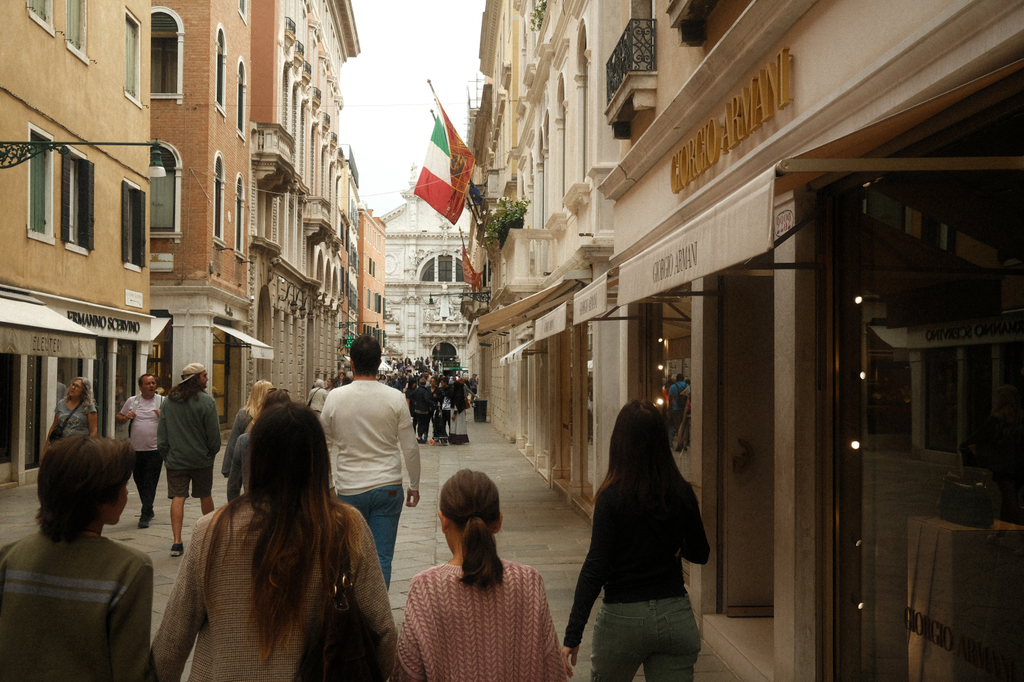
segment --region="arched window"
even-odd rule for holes
[[[243,230],[244,222],[243,218],[244,200],[244,187],[241,175],[239,175],[236,180],[235,223],[235,242],[234,247],[236,251],[242,252],[244,244],[243,239]]]
[[[214,212],[214,237],[217,239],[223,239],[224,186],[224,171],[222,159],[218,153],[215,164]]]
[[[421,281],[427,282],[431,282],[435,281],[435,264],[434,259],[431,259],[423,270],[421,276]]]
[[[236,116],[237,124],[237,130],[244,135],[245,131],[245,122],[246,118],[245,109],[245,94],[246,84],[244,63],[240,61],[238,67],[237,100],[236,99],[237,112]]]
[[[223,30],[218,30],[217,36],[216,55],[216,102],[223,108],[225,103],[226,75],[226,43]]]
[[[160,146],[161,162],[165,170],[165,177],[159,178],[150,178],[150,229],[154,231],[178,231],[178,211],[177,200],[180,183],[180,171],[174,152],[166,147]]]
[[[183,56],[183,31],[180,20],[170,11],[165,9],[154,9],[151,15],[151,95],[181,95],[182,60]]]

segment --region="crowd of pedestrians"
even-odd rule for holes
[[[0,549],[0,680],[179,680],[191,654],[191,680],[292,679],[312,658],[326,665],[335,649],[317,636],[334,613],[339,591],[351,594],[378,644],[364,657],[383,680],[564,680],[572,675],[584,626],[600,590],[606,595],[595,627],[592,663],[595,680],[630,680],[643,664],[647,680],[690,680],[701,643],[684,585],[681,560],[706,563],[710,551],[693,490],[676,469],[660,411],[650,403],[633,402],[622,408],[612,433],[608,474],[596,497],[591,546],[581,571],[569,623],[561,643],[555,631],[541,576],[534,568],[499,558],[495,538],[503,524],[498,486],[484,473],[461,469],[442,486],[437,515],[453,559],[413,578],[401,630],[393,620],[388,592],[401,508],[419,505],[420,446],[426,442],[467,443],[465,415],[478,388],[475,375],[468,380],[408,362],[401,387],[378,377],[382,349],[372,336],[361,336],[352,344],[352,380],[333,389],[317,382],[304,402],[260,380],[234,421],[221,472],[229,481],[229,502],[215,511],[211,492],[214,460],[220,448],[219,422],[203,365],[189,364],[165,400],[155,394],[152,375],[139,377],[139,393],[126,401],[117,421],[129,425],[129,441],[100,438],[88,433],[58,434],[40,462],[38,481],[40,531]],[[143,504],[140,528],[151,521],[161,462],[166,465],[173,537],[172,556],[184,556],[155,639],[150,642],[153,589],[153,563],[147,554],[102,537],[103,527],[117,524],[127,502],[129,478],[134,477]],[[185,498],[199,497],[203,512],[185,548],[181,533]],[[88,383],[69,393],[65,412],[88,404]],[[410,486],[403,489],[403,462]]]

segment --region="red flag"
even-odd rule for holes
[[[462,246],[462,259],[464,279],[471,285],[471,291],[482,291],[482,274],[475,271],[470,262],[465,245]]]

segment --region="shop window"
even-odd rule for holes
[[[113,409],[118,412],[128,399],[135,394],[137,385],[136,364],[137,343],[130,341],[119,340],[117,345]]]
[[[147,373],[151,374],[157,379],[157,392],[166,396],[175,384],[172,366],[172,327],[165,318],[157,318],[153,324],[165,324],[164,329],[153,342],[147,364]]]
[[[0,400],[3,400],[4,404],[11,405],[18,399],[15,392],[15,381],[14,364],[18,356],[10,354],[0,354]],[[13,428],[13,409],[0,410],[0,463],[10,463],[11,455]]]
[[[834,217],[836,301],[839,365],[835,378],[839,397],[835,451],[839,527],[837,531],[839,668],[843,679],[902,680],[1010,679],[1010,667],[1024,659],[1024,641],[1020,636],[1020,558],[1024,545],[1024,524],[1016,480],[1000,463],[1001,435],[1019,433],[1024,359],[1024,243],[1021,239],[1024,189],[1016,172],[954,171],[942,173],[893,173],[877,177],[853,177],[826,190]],[[1024,156],[1023,111],[1001,117],[932,153],[937,157]]]
[[[122,181],[122,261],[143,268],[146,250],[145,239],[145,192],[127,181]]]

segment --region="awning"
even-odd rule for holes
[[[565,280],[545,289],[478,318],[479,323],[477,330],[478,335],[498,331],[504,331],[516,326],[538,318],[567,300],[578,284],[577,280]]]
[[[773,245],[773,220],[775,167],[764,172],[708,210],[692,219],[677,231],[620,266],[617,304],[621,306],[717,272],[769,251]]]
[[[24,301],[0,296],[0,353],[22,355],[91,359],[96,357],[96,335],[84,327],[73,322],[45,305],[26,296]]]
[[[274,358],[274,352],[273,348],[253,337],[230,327],[214,324],[215,328],[233,337],[245,347],[250,348],[251,355],[255,359],[265,359],[269,360]]]
[[[922,103],[792,158],[780,160],[776,168],[784,175],[776,181],[776,193],[781,194],[808,183],[827,173],[879,172],[896,171],[1022,169],[1024,162],[1020,157],[958,158],[947,159],[862,157],[966,98],[1024,68],[1024,60],[1019,60]]]
[[[574,299],[573,324],[579,324],[606,313],[609,305],[608,288],[608,272],[597,278],[590,284],[575,294]]]
[[[568,301],[560,305],[552,311],[537,319],[535,323],[535,336],[534,340],[537,341],[550,337],[562,332],[567,328],[569,315],[568,310]]]
[[[520,359],[527,348],[534,343],[534,340],[530,340],[518,346],[499,360],[499,365],[504,366],[509,363]]]
[[[150,334],[150,342],[153,342],[164,330],[170,322],[172,318],[156,317],[151,321]]]

